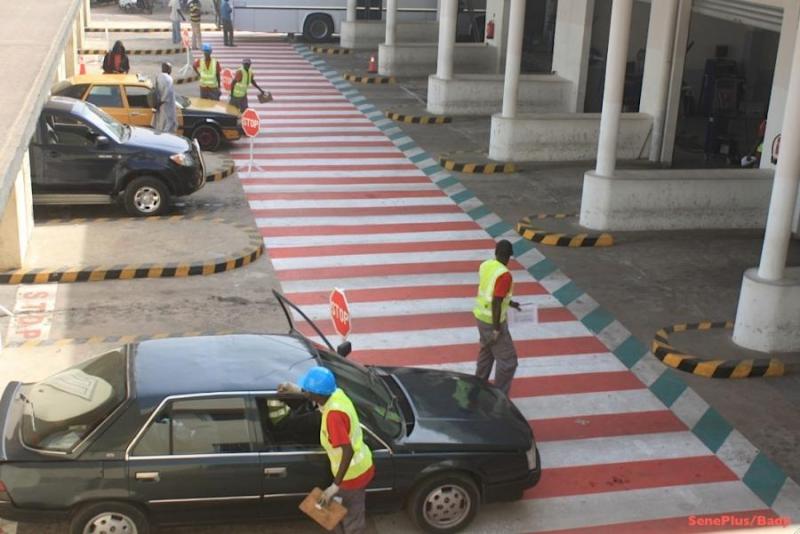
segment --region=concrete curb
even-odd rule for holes
[[[446,116],[441,116],[425,115],[419,116],[405,115],[394,112],[388,111],[386,113],[386,117],[394,121],[412,124],[444,124],[452,122],[452,117]]]
[[[227,159],[222,161],[223,168],[209,175],[206,175],[206,182],[217,182],[222,180],[236,172],[236,164],[234,160]]]
[[[146,33],[171,32],[173,28],[164,26],[160,26],[156,27],[133,27],[129,28],[121,27],[90,27],[85,29],[84,32],[95,33],[104,33],[107,29],[109,32],[126,33]],[[201,25],[201,31],[217,31],[215,25]],[[183,26],[182,29],[186,29]]]
[[[552,246],[576,248],[597,247],[608,247],[614,245],[614,239],[611,234],[605,233],[594,235],[584,233],[571,235],[572,234],[554,233],[536,228],[532,225],[530,217],[526,217],[519,221],[515,227],[515,231],[527,240],[545,245]]]
[[[182,47],[176,48],[152,49],[138,49],[126,50],[128,56],[153,55],[173,55],[185,53],[187,49]],[[106,49],[82,49],[77,52],[81,55],[104,55],[109,51]]]
[[[251,226],[228,222],[219,218],[176,216],[167,216],[138,219],[124,219],[125,222],[136,221],[150,222],[160,220],[174,221],[179,220],[203,220],[227,224],[249,235],[249,243],[245,248],[229,256],[188,263],[180,262],[132,264],[97,266],[69,266],[56,269],[23,269],[0,272],[0,284],[9,284],[68,283],[113,280],[126,280],[146,278],[175,278],[216,274],[239,268],[248,265],[260,257],[264,251],[263,239],[257,229]],[[45,224],[58,224],[84,222],[114,222],[120,219],[101,218],[97,219],[57,219]]]
[[[563,219],[572,218],[577,216],[577,214],[571,213],[540,213],[538,214],[531,215],[521,219],[524,221],[540,220],[549,219]]]
[[[311,50],[315,53],[329,55],[347,55],[351,53],[351,49],[332,47],[312,47]]]
[[[786,372],[786,367],[782,361],[773,358],[759,359],[735,360],[706,359],[689,354],[679,350],[669,344],[669,335],[676,332],[695,331],[707,331],[713,329],[733,329],[733,321],[718,322],[704,321],[697,323],[688,323],[678,324],[663,328],[657,332],[651,344],[651,352],[666,365],[673,368],[707,378],[727,378],[734,379],[754,377],[764,377],[783,376]]]
[[[199,75],[198,75],[187,76],[189,77],[175,78],[173,83],[177,85],[193,83],[197,81],[199,81]]]
[[[531,243],[514,232],[514,228],[495,214],[455,177],[445,170],[411,138],[321,59],[310,53],[305,45],[297,44],[295,50],[325,76],[357,109],[363,113],[416,165],[493,238],[511,240],[517,261],[581,322],[668,408],[756,495],[779,515],[791,518],[795,522],[800,522],[800,485],[786,476],[782,469],[754,446],[691,389],[674,370],[666,367],[610,313],[579,288]]]
[[[344,79],[352,83],[367,84],[392,84],[396,83],[396,78],[393,76],[386,77],[382,76],[369,75],[361,76],[350,73],[344,74]]]
[[[469,174],[482,174],[489,175],[499,173],[514,173],[518,171],[514,163],[487,163],[483,164],[471,163],[461,163],[445,158],[439,158],[439,164],[447,170]]]

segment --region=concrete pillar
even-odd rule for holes
[[[0,211],[0,270],[6,270],[17,269],[23,266],[24,261],[33,228],[33,216],[30,177],[29,157],[27,151],[23,157],[21,167],[18,172],[14,185],[10,193],[4,210]]]
[[[452,79],[453,75],[453,57],[455,44],[458,4],[458,0],[441,0],[437,64],[437,77],[444,80]]]
[[[85,30],[86,26],[85,17],[85,13],[83,9],[80,9],[77,17],[75,23],[76,24],[77,38],[76,45],[78,50],[85,49]]]
[[[385,45],[392,46],[396,44],[397,15],[397,0],[386,0],[386,17],[385,40]]]
[[[505,71],[502,116],[506,118],[512,118],[516,116],[521,65],[525,16],[526,0],[511,0],[510,13],[510,20],[506,64]]]
[[[681,97],[682,84],[692,11],[693,0],[679,0],[674,43],[672,54],[671,71],[669,77],[669,88],[667,99],[660,157],[661,164],[671,165],[674,151],[676,131]]]
[[[622,110],[623,96],[632,11],[633,7],[633,0],[613,0],[610,27],[608,52],[606,64],[604,94],[599,137],[596,173],[601,176],[612,177],[616,166],[616,150],[620,119]]]
[[[346,13],[346,22],[356,22],[356,16],[357,0],[347,0]]]
[[[66,76],[71,77],[78,74],[78,50],[76,45],[77,43],[77,24],[73,24],[70,32],[68,35],[64,50],[66,69]]]
[[[649,22],[640,106],[639,112],[650,114],[653,118],[653,126],[650,147],[650,161],[655,162],[660,161],[663,138],[668,94],[675,38],[675,28],[678,9],[678,0],[661,0],[652,3]]]
[[[594,8],[595,0],[570,0],[558,2],[557,9],[554,40],[552,68],[559,76],[572,82],[572,87],[566,102],[568,112],[583,112],[585,97]]]
[[[82,9],[84,17],[83,22],[84,20],[84,28],[91,26],[91,0],[83,0],[83,9]]]

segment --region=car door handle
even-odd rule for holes
[[[145,114],[144,112],[130,112],[130,115],[133,116],[141,116]]]
[[[60,157],[61,153],[57,151],[49,151],[48,154],[49,157],[54,158]]]
[[[285,478],[287,474],[287,469],[284,467],[279,467],[275,468],[264,468],[264,475],[268,478]]]
[[[136,480],[157,482],[160,480],[160,476],[158,472],[137,472],[135,476]]]

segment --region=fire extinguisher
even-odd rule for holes
[[[495,24],[493,19],[487,22],[486,29],[486,38],[489,39],[494,39],[494,36]]]

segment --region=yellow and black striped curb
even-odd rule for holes
[[[520,221],[530,225],[532,220],[537,220],[554,219],[561,220],[576,217],[578,214],[570,213],[540,213],[525,217]]]
[[[199,75],[192,75],[187,77],[175,78],[173,83],[177,85],[193,83],[199,80]]]
[[[467,174],[484,174],[513,173],[518,171],[514,163],[486,163],[482,164],[474,163],[462,163],[452,160],[444,158],[439,158],[439,164],[446,169],[452,171],[461,172]]]
[[[217,336],[237,334],[251,334],[254,332],[244,332],[232,330],[198,331],[160,333],[140,335],[100,336],[38,340],[32,340],[8,343],[3,346],[6,348],[32,348],[54,346],[69,346],[91,344],[111,344],[122,345],[138,343],[151,340],[174,338],[196,337],[203,336]]]
[[[257,229],[251,226],[228,222],[223,219],[212,219],[202,216],[168,216],[137,219],[112,219],[108,218],[92,219],[60,219],[48,221],[49,224],[88,222],[135,221],[148,221],[203,220],[226,224],[245,232],[249,237],[248,246],[229,256],[219,257],[209,260],[188,263],[180,262],[132,264],[123,264],[104,266],[87,266],[63,267],[56,269],[23,269],[0,272],[0,284],[72,283],[77,282],[150,278],[180,278],[221,273],[248,265],[261,256],[264,250],[263,240]]]
[[[131,56],[150,55],[173,55],[183,53],[188,49],[181,47],[175,48],[153,49],[136,49],[126,50],[127,55]],[[104,55],[109,51],[106,49],[81,49],[78,55]]]
[[[327,47],[312,47],[311,49],[314,53],[330,55],[346,55],[351,53],[350,49],[343,48]]]
[[[236,172],[236,165],[235,161],[231,160],[223,160],[221,169],[209,175],[206,175],[206,182],[215,182],[220,181],[233,174]]]
[[[554,233],[533,227],[530,219],[526,217],[520,220],[515,227],[516,232],[520,234],[525,239],[545,245],[552,246],[577,248],[582,247],[606,247],[614,245],[613,235],[607,233],[603,233],[595,235],[583,233],[571,235],[572,234]]]
[[[353,83],[364,84],[392,84],[396,83],[396,78],[393,76],[383,76],[369,75],[361,76],[351,73],[347,73],[343,76],[345,80]]]
[[[122,33],[148,33],[171,32],[173,28],[160,26],[158,27],[132,27],[128,28],[122,27],[90,27],[85,29],[84,32],[95,33],[101,33],[108,31],[111,33],[115,32]],[[201,31],[215,31],[216,29],[212,23],[207,25],[201,25]],[[184,27],[185,29],[189,27]]]
[[[386,114],[387,118],[399,122],[411,124],[444,124],[452,122],[452,117],[448,116],[440,116],[428,115],[416,116],[400,114],[392,111],[387,111]]]
[[[669,344],[669,335],[676,332],[682,332],[694,330],[703,331],[714,329],[733,329],[733,321],[718,322],[704,321],[698,323],[678,324],[663,328],[657,332],[651,344],[651,352],[667,366],[683,371],[708,378],[737,378],[783,376],[786,372],[786,367],[782,361],[773,358],[759,359],[735,360],[707,359],[691,355],[677,349]]]

